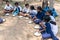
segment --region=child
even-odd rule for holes
[[[45,7],[43,9],[46,13],[49,9],[49,4],[47,0],[45,3]]]
[[[35,9],[35,8],[32,4],[30,7],[30,16],[32,19],[35,15],[36,17],[37,11]]]
[[[18,2],[15,2],[15,5],[13,15],[14,16],[18,15],[22,10],[21,5],[20,7]]]
[[[10,1],[6,1],[6,4],[4,9],[4,13],[7,15],[10,15],[8,14],[13,12],[13,6],[8,2]]]
[[[58,15],[55,9],[53,9],[55,8],[51,9],[52,15],[55,19]]]
[[[45,39],[52,38],[54,40],[58,40],[58,38],[54,35],[54,31],[53,33],[50,23],[50,19],[51,20],[50,16],[46,15],[43,20],[44,20],[45,24],[45,27],[41,22],[40,25],[44,27],[41,27],[47,29],[45,31],[41,31],[42,35],[42,38]],[[39,30],[43,30],[45,29],[41,29]]]
[[[28,3],[24,5],[26,6],[24,7],[22,12],[25,13],[29,13],[29,4]]]
[[[49,7],[47,6],[42,9],[46,12],[49,10]]]
[[[42,22],[44,15],[45,17],[45,13],[39,5],[37,8],[37,14],[33,19],[33,20],[35,23],[39,20],[41,20]],[[37,21],[37,19],[38,19],[38,20]]]
[[[27,4],[29,3],[25,4],[25,6],[22,11],[23,12],[19,14],[23,16],[28,16],[29,14],[28,15],[29,11],[29,4]]]
[[[51,21],[50,20],[51,29],[55,36],[57,35],[58,31],[58,27],[56,23],[57,22]]]
[[[46,13],[46,15],[49,15],[51,19],[51,21],[54,21],[55,23],[55,19],[52,15],[51,11],[49,9]]]

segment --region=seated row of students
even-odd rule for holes
[[[54,16],[52,15],[54,12],[52,13],[52,11],[51,10],[47,10],[47,11],[44,10],[39,6],[37,7],[37,9],[35,9],[35,7],[32,5],[32,6],[30,6],[30,8],[29,8],[29,4],[25,4],[25,6],[22,11],[22,8],[19,6],[19,3],[17,2],[15,3],[14,9],[13,6],[10,5],[9,1],[6,2],[6,5],[4,9],[4,13],[10,13],[13,12],[13,16],[15,16],[18,15],[20,13],[20,15],[22,15],[22,16],[27,16],[27,17],[30,17],[34,23],[38,24],[43,28],[40,29],[41,33],[42,33],[42,36],[43,38],[48,38],[51,37],[53,40],[58,40],[58,38],[56,37],[56,35],[58,31],[58,27],[56,25],[57,25]],[[21,12],[21,13],[20,12]],[[54,26],[55,25],[55,26]]]
[[[39,23],[41,27],[40,29],[40,32],[41,32],[42,36],[43,39],[52,38],[52,40],[60,40],[56,37],[56,35],[58,31],[57,25],[56,22],[53,22],[53,21],[52,22],[50,16],[46,15],[43,20],[45,22],[45,25],[43,24],[43,22],[41,22]],[[51,22],[50,21],[51,21]]]
[[[33,20],[36,24],[40,24],[40,26],[42,26],[41,30],[39,31],[42,33],[42,37],[45,38],[50,38],[50,37],[54,40],[58,40],[58,37],[57,39],[56,35],[58,31],[58,27],[56,23],[55,19],[52,15],[51,11],[49,9],[46,13],[39,5],[37,8],[37,15],[31,19],[33,19]],[[41,20],[43,23],[41,24]],[[44,22],[45,22],[45,23],[44,24]],[[47,36],[46,37],[46,35],[47,35]]]
[[[43,39],[46,38],[47,39],[48,38],[52,38],[54,40],[59,40],[56,36],[56,35],[58,31],[58,27],[56,23],[55,19],[52,15],[51,11],[49,9],[46,13],[39,5],[37,8],[37,13],[36,11],[34,7],[35,6],[31,6],[31,8],[29,9],[33,9],[30,11],[32,11],[32,15],[31,12],[29,16],[31,16],[32,20],[37,24],[38,24],[42,27],[40,31],[42,34]],[[42,20],[43,23],[41,23]],[[45,23],[44,24],[44,22],[45,22]],[[46,37],[46,35],[47,35],[47,36]]]
[[[22,15],[26,13],[31,13],[32,11],[33,10],[36,14],[36,11],[33,5],[32,4],[31,8],[29,4],[25,4],[25,6],[22,10],[22,7],[18,5],[20,4],[17,2],[16,1],[15,6],[13,6],[8,2],[10,1],[6,1],[6,4],[4,9],[4,13],[8,15],[8,13],[13,13],[13,16],[15,16],[20,13]],[[54,17],[58,16],[54,8],[52,9],[50,9],[52,13],[52,14]],[[42,10],[46,11],[49,10],[49,7],[46,7]],[[22,14],[19,12],[24,12]]]

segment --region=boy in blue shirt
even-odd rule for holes
[[[39,20],[41,20],[42,22],[44,15],[45,17],[45,11],[43,10],[42,9],[39,5],[37,8],[37,14],[33,19],[35,23]],[[38,20],[37,21],[37,19],[38,19]]]
[[[50,20],[52,19],[48,15],[46,15],[43,20],[44,20],[45,23],[45,26],[43,26],[44,24],[42,24],[40,23],[41,26],[43,26],[43,28],[45,28],[45,30],[44,29],[40,29],[40,30],[44,30],[43,32],[41,31],[42,34],[42,37],[44,39],[52,38],[53,40],[60,40],[53,33],[51,29]],[[44,31],[46,31],[44,32]]]

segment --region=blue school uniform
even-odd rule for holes
[[[37,18],[38,19],[43,20],[44,15],[45,17],[45,12],[43,10],[42,12],[38,12],[36,16]]]
[[[30,16],[33,18],[36,16],[37,12],[36,10],[30,10]]]
[[[13,13],[14,16],[15,14],[15,16],[19,14],[20,10],[19,6],[18,8],[17,6]]]
[[[54,18],[58,16],[58,15],[55,9],[53,9],[55,8],[51,9],[52,13],[52,15]]]
[[[48,23],[45,23],[46,27],[46,32],[52,36],[50,37],[54,40],[58,40],[58,39],[53,33],[51,29],[51,27],[50,23],[46,22]]]
[[[41,11],[43,12],[37,12],[37,16],[36,14],[37,19],[34,20],[34,23],[39,24],[41,19],[42,22],[44,15],[45,17],[45,11]]]
[[[35,19],[34,22],[35,24],[39,24],[41,20],[37,19]]]
[[[46,13],[49,9],[49,8],[48,6],[44,7],[43,11],[44,10]]]

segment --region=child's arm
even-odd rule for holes
[[[33,20],[37,19],[36,15],[33,19]]]
[[[42,21],[40,24],[39,22],[40,26],[44,29],[38,31],[42,32],[46,30],[46,27],[43,23]]]

